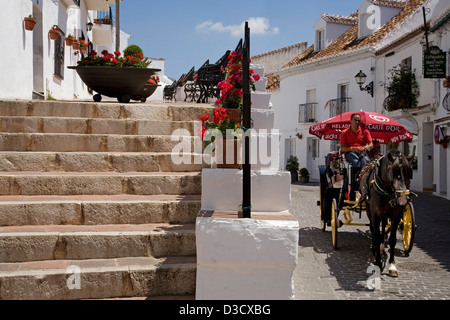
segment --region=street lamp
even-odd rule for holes
[[[93,23],[92,22],[88,22],[86,25],[86,27],[87,31],[91,31],[93,26]]]
[[[355,77],[356,82],[359,86],[361,91],[367,91],[373,98],[373,81],[368,84],[364,89],[363,86],[363,85],[366,81],[367,76],[360,70],[360,71]]]

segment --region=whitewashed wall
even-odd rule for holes
[[[30,82],[30,74],[26,70],[33,70],[32,45],[33,47],[33,33],[24,29],[23,18],[33,13],[31,1],[7,1],[1,0],[2,7],[0,11],[0,24],[1,30],[0,37],[2,45],[0,52],[0,82],[0,98],[15,98],[19,96],[26,98],[31,98],[32,90],[32,76]]]
[[[275,116],[275,128],[283,128],[283,139],[291,137],[296,140],[296,154],[299,160],[300,167],[306,167],[312,175],[311,179],[318,178],[318,167],[307,159],[308,154],[307,137],[314,137],[309,134],[309,128],[313,123],[298,124],[299,104],[306,104],[306,90],[316,89],[317,104],[316,109],[316,118],[317,122],[327,119],[330,114],[329,108],[325,108],[327,101],[338,98],[338,84],[349,84],[348,97],[352,98],[349,102],[349,111],[357,111],[364,110],[375,111],[375,99],[365,92],[361,91],[355,81],[355,76],[361,69],[367,76],[366,85],[371,81],[376,82],[375,75],[371,71],[375,61],[371,53],[362,51],[350,57],[335,58],[331,61],[322,61],[322,65],[314,64],[281,72],[281,88],[279,94],[274,97],[278,100],[274,105],[276,109]],[[330,150],[330,142],[321,139],[319,149],[319,163],[324,164],[326,155]],[[284,154],[284,141],[280,152],[282,159],[280,163],[284,166],[286,159],[283,160]],[[302,139],[295,138],[297,133],[302,134]]]

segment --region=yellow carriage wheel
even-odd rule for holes
[[[408,203],[405,210],[403,214],[403,217],[401,222],[403,227],[402,232],[402,240],[405,252],[406,253],[407,253],[411,252],[414,243],[415,225],[415,215],[414,208],[412,203]]]
[[[322,232],[326,230],[326,222],[324,219],[325,213],[325,209],[324,209],[326,204],[324,203],[325,199],[323,198],[326,198],[322,196],[322,180],[319,185],[319,194],[320,212],[320,219]]]
[[[331,208],[331,222],[332,238],[332,242],[334,250],[338,249],[338,232],[339,222],[338,217],[339,209],[337,205],[337,202],[335,198],[333,198]]]

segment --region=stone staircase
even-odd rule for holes
[[[201,114],[212,111],[214,107],[207,105],[159,102],[140,104],[41,101],[0,101],[0,299],[96,299],[130,297],[162,298],[193,297],[195,293],[196,265],[195,220],[201,204],[201,171],[203,164],[175,164],[172,160],[172,150],[180,141],[172,141],[171,135],[175,129],[185,129],[183,138],[193,143],[194,131],[193,121],[198,120]],[[188,156],[193,161],[196,156],[193,151]]]

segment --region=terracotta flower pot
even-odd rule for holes
[[[235,121],[238,124],[242,123],[241,122],[242,114],[242,110],[240,109],[236,109],[226,108],[228,118]]]
[[[241,169],[242,165],[242,144],[240,140],[236,139],[216,139],[215,142],[215,159],[217,164],[217,168]]]
[[[88,48],[84,46],[80,46],[79,51],[80,49],[81,54],[85,54],[87,49]]]
[[[33,30],[35,25],[37,21],[37,20],[33,18],[25,17],[24,19],[25,25],[25,29],[29,31],[31,31]]]
[[[56,40],[60,34],[61,33],[57,30],[52,29],[50,30],[49,31],[49,36],[51,40]]]
[[[74,50],[78,50],[80,47],[78,40],[73,40],[73,42],[72,46]]]
[[[73,38],[71,38],[67,37],[66,39],[65,37],[66,45],[68,46],[72,46],[73,44],[73,40],[74,42]]]

